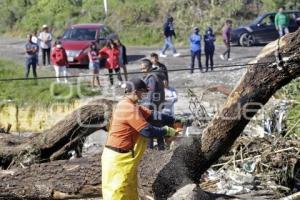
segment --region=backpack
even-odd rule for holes
[[[152,77],[154,78],[156,83],[155,86],[153,95],[151,97],[150,102],[155,104],[155,105],[159,106],[160,104],[165,102],[165,96],[163,80],[159,77],[159,75],[154,72],[152,72],[146,76],[144,80],[146,81],[150,78]]]

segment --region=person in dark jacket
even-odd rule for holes
[[[25,78],[28,78],[30,70],[31,67],[32,69],[34,78],[38,77],[37,76],[36,69],[36,63],[37,55],[39,47],[34,43],[32,41],[32,34],[28,34],[27,37],[27,44],[26,42],[25,47],[26,55],[25,53],[26,58],[25,73]]]
[[[163,63],[159,62],[158,54],[154,53],[151,53],[150,57],[151,57],[152,66],[154,69],[155,70],[162,73],[163,75],[162,79],[167,81],[168,83],[169,79],[168,74],[168,70],[166,66]]]
[[[198,27],[194,27],[193,32],[190,36],[189,39],[190,44],[191,58],[191,69],[190,73],[193,73],[194,69],[195,58],[197,58],[198,62],[198,66],[202,73],[201,55],[201,36],[199,32],[199,28]]]
[[[167,55],[165,53],[168,48],[171,48],[173,52],[173,56],[176,57],[180,56],[179,52],[178,54],[175,47],[173,43],[173,37],[176,38],[176,36],[173,23],[173,18],[172,16],[168,14],[166,17],[166,22],[164,23],[163,30],[164,35],[165,39],[164,45],[162,50],[160,54],[160,57],[167,57]]]
[[[128,63],[127,55],[126,51],[126,47],[121,43],[120,39],[116,39],[115,42],[119,49],[119,64],[120,68],[122,68],[124,72],[125,81],[129,80],[128,79],[127,66],[126,66]],[[125,88],[126,86],[126,85],[124,82],[122,85],[122,88]]]
[[[146,107],[153,111],[160,112],[162,111],[165,100],[165,94],[163,81],[159,76],[154,70],[152,67],[152,65],[151,61],[147,59],[143,59],[140,65],[141,73],[142,71],[145,75],[143,79],[143,80],[146,84],[148,88],[148,92],[146,96],[142,99],[141,104]],[[162,137],[157,137],[158,150],[163,150],[165,149],[164,144],[164,138]],[[154,125],[160,127],[161,125],[159,122],[159,117],[161,116],[155,116],[155,120],[153,121]],[[148,139],[148,148],[153,149],[154,147],[153,142],[153,138]]]
[[[232,21],[230,20],[226,20],[224,27],[222,29],[222,33],[223,41],[225,45],[226,49],[224,53],[220,55],[220,58],[223,60],[225,60],[225,56],[227,55],[227,60],[229,61],[233,60],[230,57],[230,36],[231,38],[230,32],[231,34]]]
[[[214,64],[213,59],[215,48],[214,42],[216,41],[215,36],[211,27],[208,27],[205,33],[204,38],[204,46],[206,61],[206,72],[207,72],[209,67],[209,63],[210,61],[211,71],[213,71],[213,66]]]

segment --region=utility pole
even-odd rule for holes
[[[103,0],[104,6],[104,10],[107,17],[108,14],[108,7],[107,0]]]

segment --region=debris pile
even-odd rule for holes
[[[279,197],[296,192],[300,190],[300,157],[299,153],[300,149],[300,141],[296,138],[275,137],[270,135],[266,135],[262,138],[258,137],[241,136],[235,143],[232,149],[219,160],[217,164],[213,165],[202,178],[200,187],[206,191],[221,193],[229,195],[241,194],[256,190],[272,191],[275,196]]]

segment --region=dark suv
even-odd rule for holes
[[[274,19],[275,19],[276,12],[273,12],[269,13],[263,14],[257,17],[254,21],[247,25],[241,26],[232,30],[231,35],[231,43],[236,44],[243,46],[251,46],[255,44],[263,43],[263,44],[276,40],[279,36],[278,32],[275,27]],[[284,12],[289,16],[290,21],[289,22],[289,31],[292,32],[296,31],[300,25],[299,26],[300,11],[288,11]]]

